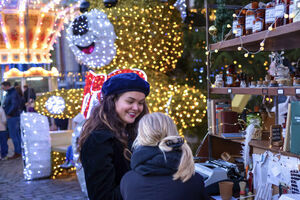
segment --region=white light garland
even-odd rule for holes
[[[51,147],[49,129],[49,125],[47,117],[44,116],[37,113],[21,113],[21,133],[23,153],[24,169],[23,171],[25,180],[31,180],[45,177],[49,177],[51,173]]]
[[[52,96],[46,101],[45,106],[50,113],[53,114],[59,114],[63,113],[64,110],[66,106],[64,99],[60,96]]]
[[[92,11],[83,14],[75,19],[69,26],[67,30],[67,38],[69,45],[77,60],[81,63],[93,68],[100,67],[104,66],[110,63],[116,54],[116,48],[114,44],[116,37],[113,26],[108,19],[106,14],[100,11],[94,9]]]

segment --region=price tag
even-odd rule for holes
[[[284,94],[284,90],[282,89],[278,89],[277,92],[278,95],[283,95]]]
[[[300,89],[298,88],[296,88],[295,91],[296,95],[299,95],[300,93]]]
[[[230,94],[232,93],[231,87],[230,89],[229,87],[227,92]]]

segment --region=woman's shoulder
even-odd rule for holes
[[[103,143],[107,141],[108,140],[113,139],[115,137],[112,131],[108,129],[103,129],[99,130],[95,130],[91,132],[91,134],[87,140],[87,141],[99,143]]]

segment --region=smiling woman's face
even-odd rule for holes
[[[125,125],[129,124],[134,123],[135,119],[140,115],[144,108],[145,96],[145,94],[141,92],[133,91],[129,91],[131,92],[126,92],[121,95],[116,101],[115,103],[116,111],[118,114],[120,118],[124,123]]]

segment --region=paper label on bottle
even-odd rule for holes
[[[238,37],[242,36],[242,28],[236,28],[236,32],[235,36]]]
[[[233,20],[233,26],[232,24],[233,29],[236,29],[237,28],[238,22],[236,19],[234,22]]]
[[[227,76],[226,84],[228,85],[232,85],[233,83],[233,78],[231,76]]]
[[[267,8],[266,11],[265,18],[265,22],[268,23],[273,23],[275,20],[275,8]]]
[[[237,30],[238,21],[236,19],[234,22],[233,20],[232,28],[233,34],[235,34],[236,36]]]
[[[255,18],[255,16],[253,15],[248,15],[250,16],[246,16],[246,28],[245,26],[246,30],[251,29],[253,29]]]
[[[263,23],[260,21],[256,21],[253,29],[253,32],[257,32],[262,31],[263,27]]]
[[[275,17],[278,18],[283,18],[284,17],[285,9],[285,5],[283,4],[278,4],[280,5],[276,5],[275,8]]]

